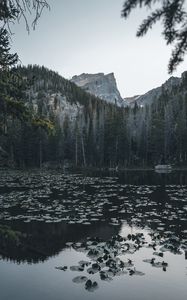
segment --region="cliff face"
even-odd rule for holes
[[[115,104],[119,106],[126,106],[126,101],[122,98],[118,89],[117,86],[116,80],[113,73],[112,73],[105,75],[104,73],[92,74],[88,74],[84,73],[78,76],[74,76],[71,80],[73,82],[78,86],[82,88],[86,91],[93,95],[94,95],[110,103]]]

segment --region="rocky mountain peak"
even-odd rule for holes
[[[96,96],[110,103],[117,104],[115,105],[122,106],[126,106],[126,102],[124,100],[121,96],[119,91],[117,87],[116,79],[115,78],[114,73],[110,73],[105,75],[104,73],[90,74],[82,73],[84,74],[73,76],[71,80],[73,82],[78,86],[82,88],[87,91],[87,92]]]

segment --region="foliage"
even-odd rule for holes
[[[52,162],[57,165],[67,165],[76,166],[109,168],[141,167],[152,166],[161,163],[187,164],[187,92],[186,87],[187,75],[183,74],[181,84],[174,86],[171,90],[163,89],[162,94],[150,106],[140,107],[136,104],[134,108],[119,108],[114,105],[109,104],[85,92],[71,82],[63,78],[56,73],[43,67],[33,66],[19,67],[15,71],[30,84],[25,96],[25,105],[31,112],[35,111],[32,115],[33,121],[24,123],[18,120],[8,123],[9,139],[4,141],[3,148],[11,154],[17,166],[41,166],[46,163]],[[77,113],[73,118],[72,114],[66,113],[66,107],[64,107],[64,98],[71,109],[76,109]],[[48,128],[51,133],[53,134],[48,134]]]
[[[12,66],[16,64],[18,60],[18,58],[17,54],[11,54],[9,53],[10,49],[9,42],[8,33],[6,29],[2,28],[0,28],[0,70]]]
[[[151,11],[149,15],[142,23],[139,28],[137,32],[137,36],[140,37],[146,34],[149,29],[156,23],[159,21],[162,21],[163,27],[163,31],[162,33],[166,41],[167,45],[175,45],[168,65],[169,73],[172,73],[176,68],[180,62],[182,62],[187,51],[187,13],[185,9],[185,0],[167,0],[163,1],[157,0],[126,0],[123,6],[122,17],[127,18],[131,12],[137,7],[147,7]]]
[[[22,234],[21,232],[12,230],[9,226],[4,225],[0,225],[0,236],[1,246],[4,246],[5,243],[7,243],[11,245],[19,245],[20,241],[21,236],[22,238]]]
[[[26,85],[25,82],[21,76],[15,72],[13,67],[17,64],[18,60],[17,54],[11,54],[10,51],[10,23],[20,19],[22,17],[25,19],[27,30],[29,30],[29,25],[27,21],[26,14],[27,12],[31,13],[33,11],[35,12],[35,16],[33,22],[33,26],[34,28],[44,8],[49,8],[49,4],[45,1],[35,0],[2,0],[0,3],[0,71],[0,107],[1,109],[0,116],[4,119],[0,121],[1,130],[4,126],[4,134],[7,130],[7,123],[10,117],[13,118],[17,118],[20,120],[25,121],[32,120],[33,124],[37,124],[41,127],[51,129],[52,125],[49,121],[45,120],[35,119],[32,118],[32,112],[29,111],[25,105],[24,100],[24,93],[26,89]]]
[[[33,107],[29,106],[29,102],[26,101],[27,97],[27,92],[31,87],[33,83],[33,78],[30,79],[24,78],[17,68],[12,68],[9,70],[0,70],[0,75],[0,141],[2,149],[8,150],[7,153],[8,153],[13,165],[16,163],[21,166],[25,164],[22,159],[23,156],[25,161],[27,161],[27,155],[29,155],[34,162],[34,164],[38,164],[39,158],[36,163],[34,157],[30,154],[30,150],[27,148],[27,154],[25,149],[31,145],[25,145],[25,141],[29,140],[37,150],[36,143],[40,143],[41,139],[47,134],[54,134],[54,123],[45,116],[39,114],[34,111]],[[35,152],[33,149],[33,153]],[[29,137],[27,135],[28,133]]]
[[[45,130],[45,131],[49,133],[53,133],[54,131],[54,124],[48,119],[42,119],[38,117],[37,118],[33,118],[32,121],[32,125],[36,127],[37,128],[41,128]]]
[[[46,0],[1,0],[0,5],[0,20],[3,24],[4,25],[10,26],[10,22],[14,22],[16,20],[20,21],[20,18],[24,18],[26,25],[27,30],[29,31],[29,24],[27,18],[27,14],[29,13],[30,14],[34,12],[34,18],[32,24],[32,25],[35,29],[37,22],[41,15],[44,8],[48,8],[49,10],[49,5]]]
[[[11,70],[0,70],[0,109],[1,125],[4,129],[4,133],[6,133],[7,123],[10,117],[13,118],[17,118],[23,121],[27,119],[29,115],[29,112],[25,106],[25,105],[22,99],[23,97],[23,92],[22,92],[24,84],[20,77],[18,77],[15,73],[13,69]]]

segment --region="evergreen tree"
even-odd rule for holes
[[[163,27],[162,35],[163,35],[166,41],[167,45],[174,45],[174,47],[168,68],[170,73],[172,73],[180,62],[182,62],[187,51],[187,14],[185,4],[186,6],[186,1],[182,0],[172,0],[168,1],[152,0],[126,0],[124,3],[122,13],[122,17],[126,19],[129,15],[136,7],[147,7],[151,12],[149,16],[143,21],[139,28],[137,32],[137,36],[140,37],[146,34],[148,30],[152,28],[153,25],[159,21],[162,21]]]

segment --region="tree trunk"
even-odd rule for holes
[[[78,162],[78,141],[77,136],[76,134],[75,148],[75,162],[77,168]]]
[[[82,147],[83,159],[84,167],[86,167],[86,163],[85,150],[83,138],[83,135],[81,138]]]

